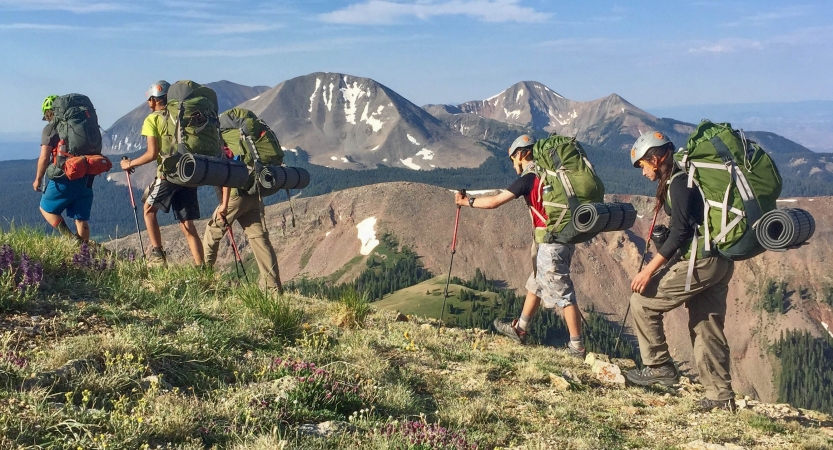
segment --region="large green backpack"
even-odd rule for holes
[[[161,171],[172,181],[176,183],[176,164],[181,156],[186,153],[191,153],[215,157],[219,157],[221,152],[218,117],[218,105],[216,93],[212,89],[192,81],[184,80],[172,84],[168,90],[166,110],[162,112],[166,122],[163,128],[160,146],[160,155],[162,159]]]
[[[764,251],[757,238],[753,228],[762,215],[776,208],[776,201],[782,189],[782,179],[772,158],[755,142],[745,138],[742,131],[733,130],[729,123],[713,123],[704,119],[689,137],[686,147],[673,155],[676,162],[683,172],[675,176],[687,176],[689,187],[697,186],[704,199],[704,223],[696,231],[692,249],[696,247],[697,251],[688,253],[690,258],[717,254],[733,260],[741,260],[753,257]]]
[[[68,94],[54,99],[52,105],[54,116],[55,129],[65,146],[64,151],[74,156],[89,155],[100,155],[102,150],[102,139],[95,109],[89,98],[81,94]]]
[[[539,243],[575,243],[587,241],[593,237],[596,233],[579,233],[574,227],[571,219],[576,208],[585,203],[598,203],[604,200],[604,186],[601,180],[596,174],[583,149],[574,138],[554,135],[549,138],[537,141],[533,147],[534,164],[526,170],[535,172],[541,181],[543,205],[547,215],[546,229],[535,229],[535,240]]]
[[[277,137],[267,124],[258,118],[252,111],[240,108],[233,108],[220,114],[219,119],[221,136],[223,141],[229,148],[235,156],[239,156],[247,166],[251,168],[250,181],[245,190],[254,194],[256,174],[260,172],[264,166],[279,166],[283,164],[284,154]]]

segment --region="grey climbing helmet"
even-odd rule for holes
[[[145,96],[148,100],[152,97],[157,98],[166,96],[168,92],[170,85],[167,81],[163,80],[159,80],[151,85],[146,92],[146,96]]]
[[[509,148],[508,153],[510,157],[514,154],[517,149],[521,148],[530,147],[534,145],[536,141],[534,137],[524,134],[515,139]]]
[[[661,147],[671,142],[663,133],[655,130],[651,130],[642,134],[635,142],[630,152],[630,157],[633,167],[639,168],[639,164],[638,161],[644,157],[649,149],[656,147]]]

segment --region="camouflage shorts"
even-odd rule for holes
[[[558,306],[563,308],[576,303],[575,291],[570,276],[570,265],[575,248],[573,244],[533,244],[533,263],[534,271],[530,276],[525,285],[526,289],[541,298],[544,307],[550,309]]]

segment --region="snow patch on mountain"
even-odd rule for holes
[[[349,163],[350,162],[348,158],[347,157],[343,157],[342,156],[341,161],[345,163]]]
[[[520,89],[517,94],[516,97],[516,101],[517,101],[523,96],[524,92],[524,90],[522,89]]]
[[[341,88],[342,95],[345,100],[345,113],[346,121],[355,125],[356,123],[355,119],[357,107],[357,103],[360,98],[366,94],[364,87],[357,82],[353,82],[352,85],[347,84],[347,79],[345,76],[344,80],[347,87],[345,88]]]
[[[505,107],[504,111],[507,118],[512,118],[517,119],[520,117],[521,111],[519,110],[508,111]]]
[[[376,217],[371,216],[359,223],[356,227],[358,230],[358,239],[361,241],[360,254],[365,256],[369,255],[374,248],[380,243],[376,236],[376,232],[375,228],[377,221]]]
[[[421,145],[414,137],[409,134],[405,135],[407,136],[408,140],[414,144],[415,145]]]
[[[413,158],[408,158],[404,159],[400,159],[400,162],[407,167],[413,170],[421,170],[421,167],[413,162]]]
[[[257,96],[256,96],[249,100],[256,100],[261,96],[259,95]]]
[[[326,108],[327,106],[328,111],[332,111],[333,90],[335,86],[332,82],[329,85],[329,97],[327,94],[326,87],[322,88],[322,98],[325,102]]]
[[[331,156],[330,159],[334,161],[337,161],[338,159],[339,158],[335,156]]]
[[[321,84],[321,80],[320,78],[316,78],[316,85],[314,90],[311,96],[310,97],[310,103],[309,112],[312,113],[314,100],[318,90],[320,88]]]
[[[380,116],[385,106],[381,104],[375,112],[368,115],[370,101],[365,106],[364,110],[362,114],[361,120],[371,126],[374,132],[378,132],[383,127],[384,123],[375,116]]]
[[[417,152],[415,156],[422,156],[422,159],[427,160],[432,160],[434,156],[434,152],[426,148],[423,148],[423,149],[418,152]]]
[[[373,148],[369,150],[371,151],[375,151],[379,149],[380,147],[380,145],[377,145]]]

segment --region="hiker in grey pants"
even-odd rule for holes
[[[734,410],[734,395],[731,384],[729,346],[723,330],[724,326],[728,288],[734,269],[734,262],[719,256],[709,256],[698,250],[694,258],[689,258],[692,240],[696,237],[696,228],[703,224],[703,197],[696,186],[689,188],[686,176],[674,176],[680,173],[673,161],[674,146],[661,132],[649,131],[639,138],[631,151],[631,161],[650,181],[658,181],[656,208],[664,208],[670,218],[668,239],[660,246],[657,254],[633,280],[631,286],[633,293],[630,300],[634,324],[644,368],[629,371],[624,375],[633,384],[648,386],[657,383],[671,386],[678,381],[679,375],[669,352],[663,325],[663,317],[665,313],[683,305],[689,310],[689,331],[692,341],[694,358],[705,392],[705,398],[698,403],[697,408],[706,411],[717,408]],[[665,267],[679,251],[685,256],[680,261]]]

